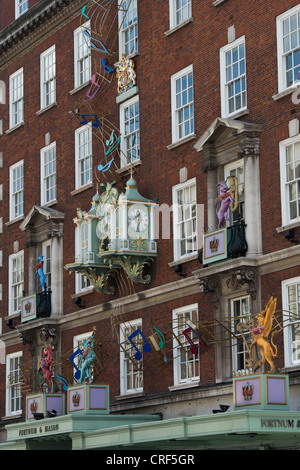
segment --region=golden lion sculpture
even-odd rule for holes
[[[269,372],[274,372],[275,368],[273,360],[274,357],[277,357],[277,348],[273,341],[274,332],[272,333],[270,343],[268,339],[271,332],[274,315],[276,309],[277,299],[272,297],[271,297],[265,309],[261,313],[256,316],[257,322],[257,326],[254,326],[251,331],[253,335],[253,340],[249,352],[251,357],[252,349],[256,344],[260,350],[262,358],[259,363],[259,367],[261,367],[263,363],[268,362],[270,366]],[[274,351],[272,348],[273,345]]]

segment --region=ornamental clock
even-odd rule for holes
[[[125,194],[120,195],[118,203],[119,213],[119,222],[118,251],[130,254],[134,253],[139,255],[146,254],[156,255],[157,249],[157,245],[155,239],[155,211],[156,203],[145,198],[139,194],[136,181],[131,177],[127,184]]]
[[[149,265],[157,254],[157,244],[155,240],[155,210],[156,204],[152,201],[141,196],[138,190],[136,181],[131,177],[127,183],[125,194],[120,195],[118,201],[118,227],[116,243],[116,251],[114,255],[114,262],[123,268],[130,279],[138,283],[149,283],[151,279],[150,275],[144,276],[143,271],[145,266]]]
[[[89,233],[90,247],[88,262],[76,262],[66,266],[69,271],[75,271],[85,274],[98,292],[113,293],[114,290],[108,281],[110,277],[114,277],[118,269],[123,268],[130,279],[134,282],[145,284],[150,282],[151,278],[150,274],[144,274],[144,268],[152,263],[157,255],[157,244],[155,240],[155,213],[156,203],[141,196],[138,191],[136,181],[130,178],[127,184],[125,193],[120,195],[114,186],[107,182],[106,189],[101,196],[97,193],[94,197],[92,207],[88,213],[78,217],[75,221],[79,227],[88,219],[90,223]]]

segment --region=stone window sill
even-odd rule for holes
[[[141,53],[137,50],[138,51],[135,51],[128,55],[127,58],[132,59],[135,57],[139,56],[140,54]],[[119,58],[120,62],[122,58],[122,53],[120,53],[120,60]]]
[[[287,96],[288,96],[293,93],[298,89],[299,89],[299,85],[300,84],[289,87],[289,88],[282,91],[272,96],[273,100],[276,101]]]
[[[13,127],[12,127],[5,131],[6,134],[9,134],[19,128],[25,125],[25,123],[23,120],[22,122],[18,124]]]
[[[14,313],[5,317],[4,318],[5,322],[6,321],[13,319],[19,318],[19,316],[21,312],[20,310],[20,313]]]
[[[222,3],[226,1],[227,0],[216,0],[213,2],[213,6],[217,6]]]
[[[295,228],[300,227],[300,221],[296,221],[298,222],[291,223],[284,226],[283,226],[276,228],[277,233],[281,233],[287,231],[287,230]]]
[[[22,412],[21,410],[18,414],[10,415],[2,417],[0,418],[4,421],[9,421],[18,420],[24,416],[22,416]]]
[[[56,106],[57,106],[57,102],[54,102],[49,105],[43,108],[36,112],[37,115],[40,115],[52,108]]]
[[[90,80],[81,85],[75,88],[69,92],[72,95],[80,91],[90,84],[91,82]]]
[[[138,166],[142,164],[142,161],[140,160],[138,160],[129,165],[124,166],[117,170],[116,169],[116,173],[122,173],[128,171],[130,171],[131,168],[134,167]]]
[[[194,19],[192,16],[181,23],[172,28],[164,33],[167,36],[169,36],[183,27],[187,24],[194,21]]]
[[[198,387],[200,384],[199,378],[198,380],[195,380],[195,382],[180,384],[168,387],[170,392],[175,391],[182,390],[191,388],[196,387]]]
[[[73,196],[78,194],[94,186],[93,182],[89,183],[83,186],[72,191],[71,194]]]
[[[243,109],[241,110],[240,110],[232,114],[225,117],[224,118],[231,119],[233,119],[231,120],[236,119],[241,117],[245,115],[248,115],[250,111],[248,110],[250,109]]]
[[[77,293],[71,295],[71,298],[74,299],[78,297],[80,297],[90,294],[94,292],[94,288],[92,287],[90,288]]]
[[[24,215],[20,215],[22,216],[16,217],[16,218],[9,221],[4,224],[7,226],[13,225],[13,224],[18,222],[24,219]]]
[[[178,265],[189,262],[190,261],[194,260],[198,258],[198,252],[181,259],[175,260],[167,264],[171,267],[176,267],[174,266]]]
[[[188,136],[173,143],[167,146],[167,149],[170,150],[171,150],[179,146],[196,138],[196,134],[192,134]]]
[[[44,207],[51,207],[51,206],[56,204],[58,203],[57,199],[54,199],[54,200],[47,202],[49,203],[45,203],[41,206]]]

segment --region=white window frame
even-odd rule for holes
[[[14,416],[22,414],[22,388],[21,379],[22,373],[21,371],[23,354],[22,351],[19,351],[14,353],[6,355],[6,416]],[[21,366],[18,373],[19,379],[14,386],[17,388],[17,396],[13,397],[12,394],[12,388],[10,384],[11,362],[11,360],[19,359],[17,358],[21,358]],[[19,400],[21,406],[16,410],[12,410],[12,400],[14,399]]]
[[[287,90],[295,85],[297,83],[300,81],[293,82],[290,86],[287,86],[286,81],[286,66],[284,57],[283,38],[284,37],[283,30],[283,25],[284,21],[288,19],[294,15],[298,13],[300,14],[300,6],[299,4],[294,7],[288,10],[280,15],[276,18],[277,40],[277,56],[278,78],[278,91],[279,93],[283,91]]]
[[[220,82],[221,104],[221,116],[224,118],[231,117],[244,111],[247,109],[247,82],[246,59],[246,45],[245,36],[243,36],[226,45],[220,49]],[[231,82],[237,81],[237,79],[242,79],[244,76],[245,84],[245,105],[233,110],[234,111],[230,112],[229,107],[228,84],[226,77],[226,53],[235,48],[240,46],[240,45],[244,44],[244,65],[245,63],[244,73],[239,72],[235,80],[231,80]],[[239,95],[237,93],[232,96]],[[240,60],[238,63],[240,64]]]
[[[93,290],[93,287],[90,282],[88,278],[82,274],[79,273],[75,273],[75,285],[76,293],[86,293]]]
[[[29,0],[15,0],[15,19],[19,18],[20,16],[26,12],[29,8]],[[21,12],[19,8],[25,4],[26,5],[27,3],[27,9]]]
[[[300,221],[300,207],[299,210],[299,216],[295,218],[291,219],[290,217],[289,198],[289,185],[286,180],[286,150],[288,146],[293,146],[293,150],[295,144],[299,143],[300,147],[300,135],[298,135],[280,142],[279,144],[280,164],[280,169],[281,191],[281,202],[282,224],[283,226],[287,225],[291,223],[295,223]],[[299,184],[300,184],[300,175],[299,178],[294,180],[293,181]],[[300,204],[300,196],[299,194],[298,204]],[[300,158],[299,163],[300,165]]]
[[[174,261],[184,261],[184,259],[189,257],[198,253],[198,235],[197,204],[197,194],[196,177],[183,183],[173,186],[172,190],[173,212],[173,245]],[[179,204],[178,203],[178,191],[182,190],[184,191],[187,187],[195,186],[195,198],[196,196],[195,205],[195,216],[185,220],[195,219],[195,225],[196,229],[193,233],[192,237],[196,237],[194,245],[194,250],[188,253],[182,255],[180,245],[181,240],[179,231],[180,227],[180,217],[178,217]]]
[[[129,6],[129,10],[125,15],[123,10],[127,8],[127,0],[119,0],[119,58],[121,59],[123,52],[127,56],[133,56],[138,52],[138,0],[132,0]],[[127,49],[126,44],[126,38],[125,40],[126,31],[133,28],[137,28],[137,34],[134,35],[134,47],[131,52]],[[126,21],[129,17],[129,22],[133,21],[132,20],[132,13],[135,9],[137,10],[136,19],[137,20],[127,25]],[[136,1],[136,6],[134,5]]]
[[[45,51],[40,55],[40,98],[41,104],[40,102],[41,110],[45,108],[56,102],[56,57],[55,44]],[[52,66],[46,65],[46,62],[52,54],[53,60]],[[45,78],[45,74],[46,70],[50,70],[51,68],[53,69],[50,77]],[[51,90],[48,94],[47,90],[50,85]],[[47,104],[47,95],[51,96]]]
[[[56,178],[56,142],[54,142],[40,150],[40,158],[41,164],[40,162],[41,176],[41,206],[46,205],[52,202],[56,201],[57,191]],[[55,157],[52,161],[52,167],[53,167],[51,173],[46,175],[46,167],[45,160],[46,156],[53,153],[52,150],[55,150]],[[48,189],[47,184],[48,181],[51,181],[55,180],[55,184],[50,187],[54,188],[52,197],[48,199],[47,193]],[[47,164],[49,168],[49,161]]]
[[[289,314],[288,288],[293,285],[297,285],[296,289],[299,290],[300,288],[300,276],[296,277],[284,280],[281,282],[282,298],[282,307],[283,321],[284,329],[283,327],[284,349],[284,355],[285,367],[295,367],[300,365],[300,341],[296,340],[298,343],[295,345],[299,347],[299,359],[293,359],[293,351],[292,344],[293,346],[292,335],[292,328],[294,324],[300,324],[300,302],[297,306],[297,311],[298,321],[290,321]]]
[[[172,127],[172,143],[176,143],[182,141],[188,137],[194,135],[194,79],[193,66],[192,64],[179,71],[175,74],[171,76],[171,105]],[[192,88],[192,100],[191,100],[188,92],[189,100],[186,104],[179,107],[177,106],[176,91],[176,86],[177,80],[181,80],[184,76],[188,77],[191,72],[193,82],[192,87],[188,86],[188,89]],[[179,115],[182,111],[184,115],[186,108],[190,109],[189,110],[189,118],[187,119],[184,118],[183,123],[179,124]],[[190,123],[189,124],[190,131],[186,133],[184,130],[182,137],[180,134],[179,126],[182,125],[183,129],[186,122]]]
[[[19,314],[21,310],[21,303],[17,310],[15,310],[14,305],[15,299],[21,299],[23,295],[24,285],[24,250],[22,250],[9,256],[9,274],[8,272],[9,279],[9,303],[8,314],[10,315]],[[18,259],[19,257],[22,264],[21,265],[21,271],[23,274],[21,277],[21,282],[13,282],[13,264],[14,260]],[[14,290],[15,286],[20,286],[21,290],[20,296],[15,297]]]
[[[182,1],[184,0],[177,0],[180,1],[181,2],[181,6],[177,9],[176,0],[169,0],[169,4],[170,24],[170,29],[172,29],[187,21],[192,18],[192,0],[187,0],[187,4],[182,6]],[[182,13],[181,18],[180,20],[177,16],[177,12],[181,11]]]
[[[75,273],[75,289],[76,293],[82,293],[94,289],[87,277],[79,273]],[[82,248],[81,243],[82,245],[81,234],[81,225],[75,228],[75,258],[76,262],[87,262],[87,259],[83,260],[82,257]],[[87,255],[90,250],[89,242],[90,244],[89,235],[89,226],[88,222],[83,222],[88,225],[87,230],[88,228],[88,236],[87,240],[88,244],[86,251]]]
[[[9,172],[10,195],[10,221],[11,221],[18,218],[23,216],[24,214],[24,160],[21,160],[10,167]],[[18,191],[14,191],[14,181],[13,177],[14,173],[19,167],[22,167],[22,171],[23,173],[22,178],[18,178],[22,180],[22,186]],[[23,208],[22,212],[16,214],[15,210],[18,205],[21,203],[15,204],[14,200],[16,195],[19,195],[19,197],[22,197],[22,204]]]
[[[194,355],[189,352],[191,346],[178,327],[178,316],[182,315],[186,318],[186,313],[196,312],[196,318],[189,317],[194,324],[198,319],[198,302],[187,306],[177,308],[172,310],[173,331],[185,348],[187,352],[185,352],[185,365],[190,364],[196,373],[198,368],[198,374],[192,374],[188,377],[181,377],[181,369],[182,349],[175,337],[173,339],[173,367],[174,387],[179,386],[193,386],[199,383],[200,379],[200,352],[199,341],[196,335],[191,330],[188,334],[190,338],[197,347],[198,351],[197,355]],[[187,323],[184,329],[189,328]]]
[[[120,144],[121,154],[121,167],[127,166],[140,160],[140,111],[134,118],[134,127],[135,129],[131,132],[126,132],[126,128],[125,111],[133,105],[135,108],[136,103],[139,103],[139,96],[137,95],[132,98],[128,100],[120,105],[120,126],[121,140]],[[132,154],[130,160],[129,159],[127,153],[127,141],[129,138],[131,142],[134,133],[137,137],[138,142],[135,146],[130,148],[135,148],[137,152],[138,158],[132,160]],[[136,116],[138,116],[138,128],[136,128]]]
[[[24,123],[24,72],[22,67],[12,74],[9,78],[9,124],[10,128],[13,128],[23,123]],[[20,76],[21,78],[21,85],[14,89],[14,81]],[[15,97],[15,92],[17,88],[19,91],[17,100]],[[15,114],[19,115],[20,113],[20,117],[18,117],[16,121],[14,118]],[[17,106],[18,110],[16,114],[15,112],[15,106]]]
[[[90,124],[88,124],[79,128],[75,130],[75,189],[81,188],[93,182],[93,154],[92,129]],[[91,150],[90,154],[85,155],[83,158],[80,158],[80,140],[81,134],[85,133],[88,130],[90,134]],[[81,169],[81,162],[89,158],[91,159],[90,170],[90,177],[82,185],[81,178],[82,174]]]
[[[134,358],[135,350],[131,345],[128,339],[126,330],[129,328],[131,329],[131,333],[139,328],[142,332],[142,319],[135,319],[135,320],[121,324],[120,327],[120,343],[123,348],[120,348],[120,391],[121,395],[126,395],[143,392],[143,358],[138,361]],[[132,378],[134,381],[134,374],[132,368],[136,366],[132,362],[134,361],[139,370],[135,374],[138,382],[142,382],[142,386],[127,388],[126,373],[126,368],[129,364]],[[142,344],[140,335],[136,335],[133,339],[134,344],[137,340],[140,344],[138,345]],[[133,355],[132,360],[125,354],[124,349]],[[143,354],[143,346],[139,346],[139,351]]]
[[[251,318],[251,298],[249,295],[246,295],[230,299],[230,310],[232,329],[234,336],[232,340],[232,368],[234,372],[241,370],[246,370],[246,365],[247,349],[242,337],[240,333],[236,329],[236,325],[240,322],[244,321],[248,323]],[[241,314],[239,317],[239,322],[234,316],[234,302],[241,302],[246,299],[248,300],[248,307],[249,311],[244,315]],[[244,367],[243,369],[238,368],[238,355],[243,355]],[[237,340],[242,346],[243,350],[238,353],[238,349]],[[250,333],[244,333],[245,337]]]
[[[81,87],[90,82],[91,78],[91,50],[89,46],[89,41],[88,37],[84,35],[84,30],[90,30],[90,20],[85,23],[74,31],[74,89]],[[86,76],[85,82],[80,79],[80,61],[85,60],[90,64],[85,70]],[[90,50],[88,53],[81,56],[79,54],[79,47],[85,47],[81,45],[86,43],[86,47]]]

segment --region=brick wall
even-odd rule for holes
[[[292,246],[283,236],[275,231],[281,224],[279,156],[278,143],[288,137],[288,121],[300,116],[300,109],[292,103],[290,95],[275,102],[272,97],[277,91],[276,16],[298,4],[296,0],[241,2],[238,9],[232,0],[228,0],[216,7],[209,0],[202,2],[193,2],[193,21],[170,35],[165,35],[169,28],[169,2],[154,2],[151,9],[144,1],[139,4],[139,54],[135,59],[140,101],[141,166],[135,176],[141,194],[161,204],[172,204],[172,186],[179,183],[179,169],[188,167],[188,179],[197,177],[197,202],[206,206],[206,179],[202,157],[193,147],[196,141],[220,113],[219,48],[227,44],[227,28],[234,24],[237,38],[246,35],[248,108],[251,112],[240,119],[262,125],[260,144],[260,168],[263,253],[273,252]],[[74,88],[73,31],[81,24],[80,16],[46,38],[39,40],[34,48],[20,56],[1,70],[0,77],[7,85],[9,76],[24,66],[25,125],[1,137],[0,145],[5,160],[1,175],[4,197],[0,204],[0,212],[4,222],[4,230],[0,238],[0,247],[3,251],[3,265],[0,276],[4,289],[0,305],[2,317],[7,316],[8,294],[7,284],[8,256],[13,253],[13,242],[18,239],[21,249],[25,249],[25,291],[28,279],[29,250],[25,245],[25,236],[19,229],[19,223],[5,226],[9,219],[9,166],[23,158],[25,162],[25,215],[35,205],[40,205],[40,149],[45,146],[45,134],[49,132],[52,140],[57,142],[57,204],[54,208],[66,214],[63,234],[64,264],[74,261],[74,219],[77,206],[88,211],[96,189],[92,188],[72,196],[71,192],[75,189],[74,156],[74,132],[80,125],[69,113],[84,98],[88,87],[72,95],[70,91]],[[194,77],[195,126],[197,138],[170,150],[166,148],[171,142],[171,115],[170,76],[193,63]],[[54,44],[56,45],[57,81],[57,105],[37,116],[40,106],[40,54]],[[173,240],[158,240],[158,257],[149,270],[153,279],[149,286],[134,284],[135,293],[179,280],[178,274],[167,264],[173,261]],[[207,296],[197,295],[131,313],[128,318],[142,318],[146,330],[159,319],[171,320],[171,309],[198,302],[207,318],[213,313]],[[108,366],[101,373],[101,380],[110,382],[112,397],[119,396],[119,358],[116,337],[102,338],[100,333],[109,329],[109,320],[96,324],[103,346],[103,354]],[[146,394],[165,393],[173,382],[173,370],[171,361],[162,366],[156,366],[151,355],[145,357],[144,385]],[[262,305],[266,303],[270,295],[276,295],[281,306],[280,281],[299,274],[299,267],[262,277]],[[109,120],[119,126],[119,112],[116,103],[116,81],[108,90],[93,101],[94,113],[110,110]],[[201,385],[213,385],[215,380],[214,349],[210,346],[206,354],[201,354]],[[71,295],[75,293],[75,277],[64,270],[63,277],[64,295],[62,312],[66,315],[77,310]],[[66,354],[73,346],[73,336],[89,330],[95,325],[83,325],[79,328],[62,331],[62,354]],[[119,291],[110,297],[95,293],[84,296],[84,305],[90,307],[118,298]],[[195,260],[183,265],[184,273],[189,276],[202,266]],[[95,165],[101,159],[102,151],[97,139],[93,139],[93,157]],[[11,1],[3,0],[6,24],[13,20]],[[4,131],[8,129],[8,103],[0,108]],[[24,348],[24,360],[29,357],[28,344]],[[3,322],[3,333],[10,331]],[[14,346],[8,348],[8,353],[19,348]],[[277,363],[281,365],[283,358],[280,353]],[[2,8],[1,26],[4,25]],[[297,228],[296,239],[300,233]]]

